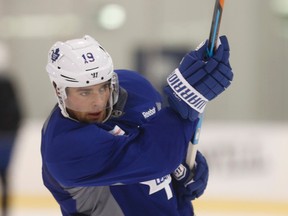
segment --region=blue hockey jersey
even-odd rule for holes
[[[193,216],[192,206],[189,201],[185,202],[177,199],[171,174],[185,158],[188,144],[195,129],[195,123],[180,118],[178,114],[168,107],[160,109],[161,99],[159,94],[145,78],[135,72],[124,70],[116,70],[121,88],[120,100],[120,108],[109,120],[104,123],[82,123],[63,117],[59,108],[56,106],[42,128],[42,141],[41,145],[43,182],[60,205],[61,211],[64,216],[72,215],[109,216]]]

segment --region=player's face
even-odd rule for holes
[[[101,123],[106,118],[107,114],[107,107],[109,106],[110,90],[110,82],[104,83],[86,87],[68,87],[66,90],[67,95],[67,99],[65,100],[65,104],[68,112],[71,117],[76,119],[82,122],[93,123],[98,122],[96,123]]]

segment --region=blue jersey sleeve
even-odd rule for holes
[[[157,116],[133,131],[128,135],[118,136],[114,136],[107,131],[98,127],[94,124],[81,124],[65,118],[61,116],[59,108],[53,115],[42,139],[43,143],[42,155],[50,172],[62,184],[68,186],[92,186],[118,184],[120,183],[127,184],[145,181],[164,176],[175,170],[185,156],[188,143],[191,137],[194,126],[191,122],[182,120],[179,116],[170,109],[167,108],[160,111]],[[52,129],[57,125],[58,129],[58,134],[48,134],[56,132]]]

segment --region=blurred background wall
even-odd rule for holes
[[[194,48],[202,41],[208,38],[214,4],[214,0],[181,0],[177,1],[157,0],[135,0],[131,1],[111,0],[52,0],[48,1],[30,0],[0,0],[0,39],[4,52],[0,52],[1,59],[7,59],[0,66],[9,68],[11,76],[16,83],[25,118],[19,138],[11,173],[15,194],[27,195],[33,191],[46,194],[41,182],[41,163],[39,154],[41,125],[56,102],[48,77],[45,71],[48,49],[57,41],[81,37],[87,33],[96,38],[113,57],[115,68],[144,69],[138,73],[144,73],[157,87],[162,79],[177,67],[179,55]],[[223,187],[226,200],[235,196],[239,198],[261,195],[267,189],[256,184],[264,179],[272,184],[274,177],[282,179],[276,190],[270,189],[265,195],[272,194],[274,199],[280,192],[281,202],[287,204],[288,192],[282,181],[287,180],[288,173],[280,168],[285,169],[287,162],[285,155],[288,140],[286,135],[288,118],[288,84],[287,62],[288,58],[288,0],[245,0],[241,1],[226,0],[220,32],[228,36],[231,49],[231,63],[235,76],[233,84],[229,90],[207,106],[201,139],[201,147],[206,153],[212,168],[209,198],[221,193]],[[230,189],[244,186],[240,194]],[[245,158],[247,166],[237,167]],[[216,162],[224,167],[220,172]],[[240,175],[244,182],[235,181]],[[254,191],[250,188],[256,185],[260,187]],[[251,180],[251,173],[255,174]],[[280,152],[280,157],[275,152]],[[249,182],[255,183],[249,186]],[[273,156],[269,152],[274,152]]]
[[[89,34],[97,39],[108,51],[112,55],[116,68],[123,68],[136,69],[135,54],[139,48],[159,49],[172,48],[176,50],[180,48],[193,49],[202,41],[208,37],[209,33],[214,3],[212,0],[190,0],[170,1],[160,0],[150,1],[138,0],[132,1],[82,0],[52,0],[44,2],[36,0],[6,0],[0,0],[0,39],[7,44],[10,55],[10,68],[21,92],[21,99],[27,118],[45,118],[55,101],[45,69],[48,49],[58,40],[65,40]],[[233,1],[226,1],[220,33],[228,36],[231,48],[231,62],[235,75],[235,80],[230,90],[216,101],[211,103],[207,111],[207,119],[241,120],[246,121],[257,120],[286,121],[288,117],[288,105],[286,94],[288,89],[286,82],[288,75],[286,71],[288,29],[287,0],[255,0]],[[110,3],[118,4],[120,11],[112,10],[112,15],[107,12],[105,20],[110,20],[110,24],[101,24],[101,15],[105,6]],[[177,66],[176,62],[169,67],[173,69]],[[124,19],[118,28],[117,21]],[[153,75],[158,71],[148,71]]]

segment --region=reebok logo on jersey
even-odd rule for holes
[[[146,119],[155,114],[156,112],[156,108],[154,107],[145,112],[142,112],[142,114],[144,117]]]
[[[208,101],[208,100],[195,89],[186,81],[178,69],[176,69],[172,74],[168,76],[167,81],[169,85],[174,92],[176,96],[182,99],[187,104],[192,108],[200,113],[204,112],[204,109]]]

